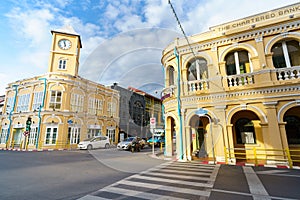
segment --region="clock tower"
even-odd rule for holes
[[[51,31],[52,35],[52,42],[50,50],[50,55],[48,67],[48,72],[66,73],[74,76],[78,76],[79,61],[80,53],[80,49],[82,48],[80,36],[81,35],[77,34],[71,26],[66,26],[61,29]]]

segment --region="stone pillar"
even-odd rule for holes
[[[267,102],[263,103],[266,109],[267,113],[268,125],[268,129],[267,131],[262,133],[263,135],[264,141],[263,141],[265,149],[282,149],[283,145],[282,144],[282,140],[277,119],[277,115],[276,108],[277,102],[275,101],[273,102]],[[277,156],[271,157],[270,154],[278,154],[280,152],[271,151],[267,152],[269,154],[268,157],[274,159],[283,159]],[[272,164],[276,163],[280,163],[279,161],[273,160],[267,160],[267,163]]]
[[[187,160],[191,161],[192,159],[192,155],[191,148],[192,142],[191,135],[190,126],[186,126],[185,128],[186,138],[186,154]]]
[[[281,137],[282,147],[284,149],[290,148],[289,147],[286,134],[286,130],[285,128],[286,122],[282,122],[284,123],[279,123],[279,128]]]
[[[228,161],[230,163],[235,163],[236,161],[234,153],[234,147],[235,141],[233,139],[233,134],[232,127],[233,129],[233,124],[230,124],[226,125],[227,132],[226,137],[227,135],[228,145],[229,145],[228,148],[228,154],[229,152]]]

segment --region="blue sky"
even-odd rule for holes
[[[160,91],[163,86],[163,72],[160,60],[162,50],[177,37],[182,37],[181,33],[167,0],[71,0],[1,0],[0,5],[0,57],[1,61],[0,72],[0,95],[4,94],[8,83],[22,79],[46,73],[48,68],[48,60],[51,41],[51,31],[70,24],[81,37],[83,46],[81,55],[79,75],[85,78],[107,85],[117,82],[124,87],[132,86],[149,92]],[[186,33],[191,35],[207,31],[209,27],[247,16],[299,2],[299,0],[229,0],[171,0]]]

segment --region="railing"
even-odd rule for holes
[[[236,162],[242,162],[254,164],[256,166],[267,163],[277,163],[285,165],[286,164],[287,165],[291,168],[296,165],[300,166],[300,148],[291,150],[292,149],[263,149],[254,147],[252,148],[228,148],[224,147],[225,155],[225,163],[228,164],[231,159],[234,159],[238,161]]]
[[[201,80],[189,81],[187,83],[187,87],[189,92],[193,92],[207,90],[209,89],[209,82],[206,78],[205,80]]]
[[[247,73],[243,74],[233,75],[227,76],[228,87],[234,87],[244,85],[244,86],[253,84],[255,83],[254,78],[254,73]]]
[[[276,72],[277,76],[277,80],[290,80],[299,79],[300,77],[300,66],[295,66],[297,67],[280,68],[275,69],[274,71]]]

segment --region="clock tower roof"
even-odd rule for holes
[[[81,39],[80,40],[80,35],[76,32],[75,31],[71,25],[67,25],[63,27],[55,30],[51,30],[52,35],[54,32],[57,33],[65,34],[70,35],[74,35],[79,37],[80,47],[81,48],[82,48]]]

